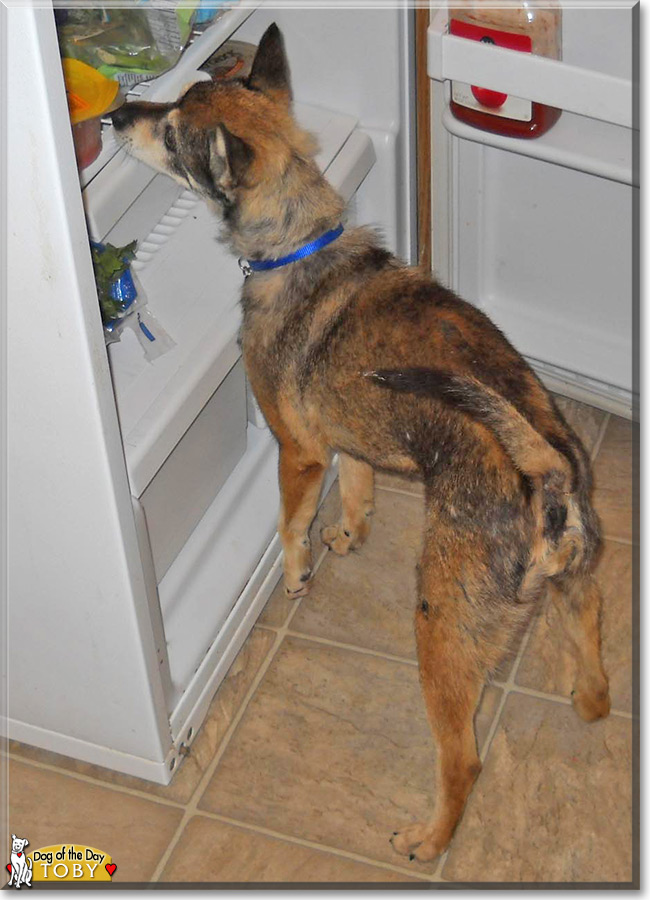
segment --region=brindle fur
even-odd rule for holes
[[[486,676],[497,666],[510,637],[548,585],[574,648],[577,670],[573,702],[578,713],[588,722],[609,712],[608,682],[601,665],[599,642],[600,593],[590,574],[599,541],[597,520],[589,502],[591,479],[588,455],[533,372],[488,318],[418,269],[407,267],[390,254],[371,228],[353,228],[313,256],[274,271],[254,274],[244,282],[242,348],[249,381],[279,445],[282,505],[278,527],[283,542],[286,591],[295,598],[306,594],[311,582],[311,558],[308,534],[332,452],[340,454],[341,522],[323,530],[324,541],[339,555],[361,546],[368,534],[373,507],[373,469],[421,475],[425,486],[426,524],[418,580],[415,626],[421,683],[437,751],[437,785],[433,819],[393,834],[394,849],[427,861],[446,848],[481,766],[472,723]],[[272,25],[263,37],[249,80],[195,85],[175,104],[132,103],[114,116],[115,126],[132,153],[199,193],[223,216],[224,236],[235,253],[254,260],[284,256],[339,223],[344,204],[315,166],[313,140],[298,127],[292,115],[288,67],[279,30]]]

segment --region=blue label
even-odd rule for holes
[[[131,305],[137,296],[137,291],[130,271],[128,268],[122,275],[111,284],[111,297],[118,302],[126,309]]]

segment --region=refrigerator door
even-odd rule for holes
[[[428,70],[433,80],[433,264],[440,279],[486,311],[530,361],[552,389],[628,416],[633,406],[632,332],[634,280],[633,227],[639,192],[633,153],[638,134],[633,127],[632,59],[633,10],[630,2],[611,8],[563,7],[563,61],[556,61],[482,44],[447,34],[447,11],[436,4],[429,33]],[[451,79],[490,88],[563,109],[560,119],[547,133],[533,140],[510,138],[477,129],[453,117],[448,106]]]
[[[12,218],[9,245],[8,405],[11,419],[9,519],[10,735],[27,743],[165,784],[181,760],[189,734],[196,735],[213,696],[281,574],[280,545],[275,531],[278,507],[277,446],[248,395],[237,340],[242,272],[216,238],[218,225],[198,198],[124,155],[104,127],[104,150],[78,179],[52,8],[0,6],[1,25],[9,24],[10,131],[9,183]],[[320,166],[349,203],[347,219],[382,226],[390,246],[412,260],[415,235],[411,126],[411,11],[404,8],[369,10],[275,9],[248,3],[228,10],[194,43],[177,68],[141,92],[153,101],[174,98],[210,53],[231,35],[256,42],[275,19],[285,34],[295,84],[296,114],[320,139]],[[135,269],[153,314],[173,341],[165,353],[146,360],[132,331],[106,352],[87,234],[119,244],[139,239]],[[365,35],[363,59],[358,54],[360,32]]]
[[[150,606],[133,513],[98,305],[52,13],[49,9],[0,6],[0,27],[7,28],[8,132],[7,186],[11,225],[7,230],[7,405],[8,409],[7,504],[7,689],[8,733],[11,738],[161,783],[169,779],[168,756],[174,753],[164,696],[169,671],[158,641],[160,612]]]

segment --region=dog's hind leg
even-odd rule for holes
[[[568,637],[577,666],[577,675],[572,695],[574,708],[580,717],[587,721],[593,721],[608,715],[610,708],[608,681],[602,666],[600,644],[600,618],[602,599],[598,585],[590,575],[573,576],[561,584],[549,583],[551,598],[559,613]]]
[[[486,659],[474,608],[461,583],[442,572],[440,565],[432,566],[427,561],[426,547],[420,570],[420,590],[417,604],[415,625],[421,686],[436,747],[437,772],[435,805],[432,819],[427,823],[413,825],[393,834],[392,845],[397,852],[422,860],[430,860],[444,851],[452,836],[472,787],[481,769],[481,764],[477,750],[473,721],[487,672],[492,661]]]
[[[342,506],[342,515],[339,524],[323,528],[321,535],[323,542],[339,555],[345,555],[351,550],[357,549],[365,542],[370,530],[370,518],[374,511],[374,473],[371,466],[342,452],[339,463],[339,482]]]
[[[281,506],[278,530],[282,541],[284,554],[284,581],[287,595],[297,598],[308,593],[312,573],[309,528],[315,515],[326,466],[303,452],[298,446],[292,443],[280,445],[279,475],[281,498]]]

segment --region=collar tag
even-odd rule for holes
[[[245,278],[247,278],[251,275],[253,271],[250,265],[247,260],[246,261],[243,257],[238,259],[238,263],[241,270]]]

